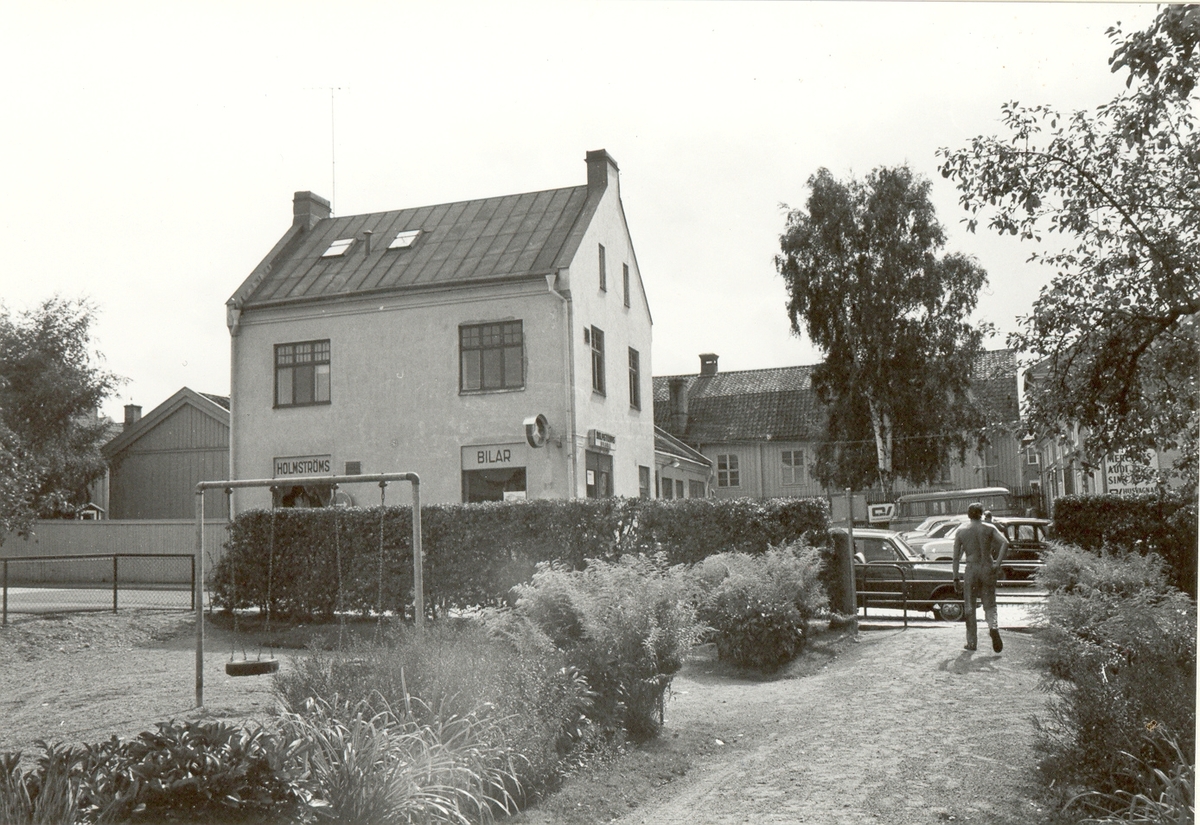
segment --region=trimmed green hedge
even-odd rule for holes
[[[422,507],[422,541],[425,553],[424,587],[428,604],[437,613],[449,608],[494,605],[509,602],[513,586],[530,581],[539,563],[552,562],[581,570],[589,559],[615,560],[629,554],[664,555],[666,564],[693,563],[719,552],[765,553],[768,547],[803,539],[812,544],[828,543],[828,507],[823,499],[730,500],[688,499],[669,501],[612,498],[593,500],[553,500],[461,505],[429,505]],[[232,525],[226,554],[214,571],[210,583],[217,606],[271,606],[275,613],[297,616],[329,616],[337,611],[407,611],[413,587],[410,507],[383,508],[251,510],[240,514]],[[379,570],[382,523],[382,578]]]
[[[1054,502],[1054,533],[1058,540],[1093,551],[1107,547],[1142,553],[1153,552],[1163,557],[1170,567],[1170,584],[1195,598],[1197,594],[1197,509],[1195,501],[1176,493],[1167,493],[1128,497],[1105,495],[1061,497]]]

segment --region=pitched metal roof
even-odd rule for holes
[[[813,365],[699,375],[657,376],[653,378],[655,424],[691,444],[727,443],[770,440],[803,441],[822,438],[824,433],[824,410],[811,384]],[[990,423],[1007,423],[1019,419],[1015,353],[1010,350],[982,352],[975,364],[976,375],[971,388]],[[670,384],[673,379],[681,381],[687,393],[687,425],[683,433],[673,426],[670,404]]]
[[[243,285],[233,300],[241,308],[273,303],[319,299],[334,296],[544,275],[570,261],[587,221],[579,219],[596,206],[587,185],[353,216],[323,218],[307,231],[299,231]],[[421,230],[411,247],[388,249],[398,232]],[[354,239],[347,252],[340,256],[322,257],[335,240]],[[365,233],[371,232],[368,252]]]

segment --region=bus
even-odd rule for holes
[[[977,502],[996,516],[1020,514],[1011,491],[1004,487],[986,487],[973,489],[936,491],[898,496],[895,503],[895,513],[889,524],[889,529],[897,531],[910,530],[919,525],[928,517],[966,515],[969,504]]]

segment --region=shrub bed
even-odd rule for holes
[[[800,653],[807,642],[809,622],[829,607],[822,577],[823,563],[817,551],[798,542],[791,545],[771,549],[766,554],[755,556],[743,553],[723,553],[710,556],[694,568],[692,576],[697,588],[698,616],[708,626],[720,658],[742,667],[768,672],[776,670]]]
[[[553,563],[568,569],[583,569],[588,558],[612,562],[626,555],[661,554],[669,565],[694,563],[721,551],[761,553],[773,546],[803,538],[813,545],[828,542],[828,506],[822,499],[737,500],[687,499],[667,502],[634,498],[428,506],[422,507],[422,542],[425,553],[424,582],[428,610],[436,615],[451,609],[511,603],[511,588],[529,581],[540,564]],[[242,513],[233,522],[226,553],[209,579],[215,603],[224,607],[270,606],[274,612],[300,617],[330,616],[339,611],[394,612],[402,616],[410,609],[413,587],[410,509],[404,507],[255,510]]]
[[[1143,553],[1157,553],[1169,564],[1169,583],[1195,598],[1197,594],[1197,508],[1194,495],[1190,498],[1176,492],[1129,497],[1111,496],[1069,496],[1056,499],[1054,506],[1055,536],[1063,542],[1091,550],[1106,548]]]
[[[1039,653],[1051,699],[1049,717],[1039,723],[1038,745],[1043,755],[1043,775],[1054,784],[1088,790],[1087,799],[1113,801],[1153,792],[1160,773],[1165,777],[1181,769],[1175,754],[1182,754],[1186,767],[1195,765],[1196,606],[1193,600],[1170,585],[1162,558],[1154,554],[1094,552],[1062,546],[1051,553],[1038,579],[1050,591],[1044,608],[1046,631]]]

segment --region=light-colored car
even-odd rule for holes
[[[1006,554],[1003,577],[1007,579],[1026,579],[1039,568],[1043,561],[1043,554],[1052,535],[1053,524],[1050,520],[1028,517],[1017,517],[997,516],[991,522],[1004,533],[1009,543],[1009,549]],[[932,561],[953,559],[954,539],[952,534],[946,538],[932,541],[923,544],[922,551],[925,558]]]
[[[926,533],[909,537],[906,533],[904,536],[906,543],[915,551],[924,556],[923,548],[931,542],[943,539],[950,539],[959,526],[967,521],[968,517],[964,515],[955,517],[940,523]]]

